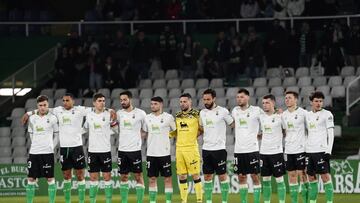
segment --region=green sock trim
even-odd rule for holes
[[[66,182],[64,181],[63,191],[65,200],[65,203],[71,203],[71,189],[72,185],[71,180],[68,182]]]
[[[106,184],[104,189],[105,191],[106,203],[111,203],[112,199],[112,195],[113,189],[112,184]]]
[[[330,180],[330,182],[324,184],[325,193],[327,202],[333,202],[333,184]]]
[[[278,197],[280,201],[284,201],[285,203],[286,195],[286,189],[285,182],[283,181],[279,182],[277,184],[277,189]]]
[[[78,194],[79,202],[82,203],[85,201],[85,195],[86,185],[84,184],[78,184]]]
[[[248,201],[247,202],[248,198],[248,187],[245,188],[245,187],[241,188],[240,189],[240,195],[241,203],[247,203]]]
[[[207,201],[211,201],[212,199],[213,183],[213,181],[206,181],[204,184],[205,200]]]
[[[35,184],[27,184],[26,189],[26,197],[27,203],[33,203],[33,199],[35,195]]]
[[[143,201],[145,190],[144,186],[143,185],[140,185],[136,186],[136,193],[137,199],[137,203],[142,203]]]
[[[56,184],[54,183],[55,184],[50,184],[48,185],[48,189],[49,203],[54,203],[55,201],[56,196],[56,192],[57,188],[56,189]]]
[[[165,196],[166,202],[167,203],[172,201],[172,196],[173,192],[165,192]]]
[[[271,196],[272,190],[271,181],[263,181],[263,197],[264,201],[269,201],[271,200]]]
[[[157,191],[149,191],[149,198],[150,202],[156,202]]]
[[[308,203],[309,199],[309,184],[307,181],[306,183],[302,183],[301,186],[301,190],[302,202],[304,203]]]
[[[310,185],[309,196],[309,200],[314,200],[316,201],[318,193],[318,183],[317,181],[315,182],[311,182]]]
[[[89,195],[90,201],[91,203],[95,203],[96,202],[96,198],[98,190],[98,185],[90,185],[89,191]]]
[[[127,183],[121,183],[120,186],[120,190],[121,202],[123,203],[127,203],[128,201],[128,200],[129,184]]]
[[[229,201],[228,200],[229,193],[230,183],[228,181],[224,181],[223,183],[222,181],[220,185],[221,189],[222,201],[225,202]]]
[[[254,203],[260,203],[261,190],[261,186],[257,187],[254,187],[254,194],[253,192],[254,199]]]
[[[297,184],[293,184],[295,185],[289,185],[290,195],[291,199],[291,203],[298,203],[298,197],[299,185]]]

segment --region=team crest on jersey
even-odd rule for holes
[[[206,126],[213,125],[213,121],[210,119],[206,119]]]
[[[62,119],[64,124],[71,123],[71,119],[67,117],[63,116]]]
[[[240,117],[239,122],[240,126],[246,126],[247,125],[247,121],[245,119],[241,119]]]
[[[36,126],[36,128],[35,128],[37,132],[44,132],[46,130],[44,128],[40,126]]]
[[[157,125],[153,124],[151,125],[152,131],[156,131],[159,132],[160,131],[160,127]]]
[[[310,129],[315,129],[316,128],[316,124],[314,123],[310,123],[309,126]]]
[[[264,125],[264,131],[267,132],[271,132],[272,130],[271,126],[267,125]]]
[[[131,128],[132,126],[131,122],[127,120],[124,120],[124,127],[128,127]]]
[[[94,129],[101,129],[101,124],[98,124],[94,123]]]
[[[293,129],[294,128],[294,124],[290,122],[287,122],[288,129]]]

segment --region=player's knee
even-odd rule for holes
[[[239,174],[238,177],[240,184],[244,184],[247,183],[247,175]]]
[[[316,181],[316,176],[312,176],[310,175],[308,176],[309,182],[311,182]]]
[[[325,183],[330,181],[330,176],[327,172],[326,174],[321,174],[321,178],[324,183]]]
[[[224,174],[219,175],[219,178],[221,182],[225,181],[229,178],[228,177],[226,173]]]
[[[183,175],[179,175],[179,179],[182,180],[188,181],[187,180],[187,175],[185,174],[181,174]]]
[[[213,175],[211,174],[205,174],[204,177],[205,181],[211,181],[213,179]],[[194,178],[195,180],[195,175]]]
[[[142,183],[143,182],[142,175],[141,173],[136,173],[135,172],[134,177],[137,182],[138,183]]]
[[[104,181],[110,181],[111,179],[111,173],[109,172],[105,173],[103,173],[103,177]]]
[[[63,174],[65,180],[70,180],[72,177],[71,171],[64,171]]]
[[[127,182],[128,180],[128,176],[129,178],[128,174],[121,174],[120,179],[122,182]]]
[[[169,177],[165,177],[164,180],[165,183],[167,184],[171,183],[170,184],[172,183],[172,179],[171,176]]]
[[[199,180],[200,179],[200,175],[198,174],[193,174],[192,176],[194,180]]]
[[[82,181],[84,178],[84,171],[82,170],[77,170],[76,172],[76,176],[78,181]]]

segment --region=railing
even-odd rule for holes
[[[350,82],[346,88],[346,115],[349,116],[350,114],[350,109],[360,101],[360,76],[358,76],[358,77]]]
[[[188,26],[191,23],[234,23],[238,33],[240,30],[240,22],[250,22],[271,21],[275,18],[241,18],[239,19],[207,19],[185,20],[173,20],[141,21],[82,21],[66,21],[58,22],[60,21],[46,22],[0,22],[0,25],[22,25],[25,27],[24,31],[26,36],[30,36],[30,26],[41,25],[68,25],[77,26],[77,32],[82,35],[84,25],[130,25],[130,33],[134,35],[135,29],[135,25],[148,24],[182,24],[182,33],[186,35]],[[348,15],[326,16],[322,16],[300,17],[290,17],[278,18],[281,20],[286,22],[290,22],[290,27],[293,28],[296,21],[311,20],[316,20],[339,19],[345,19],[349,27],[353,18],[360,18],[360,13],[355,15]]]
[[[24,88],[36,88],[40,80],[45,76],[54,70],[55,62],[57,55],[57,45],[56,47],[51,48],[29,63],[1,82],[1,88],[12,88],[12,97],[10,98],[14,103],[17,94]],[[7,102],[9,100],[6,100],[1,103]]]

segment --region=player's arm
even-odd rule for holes
[[[284,139],[286,136],[286,124],[285,120],[283,116],[280,116],[281,118],[282,131]]]
[[[326,154],[330,154],[329,155],[333,152],[332,151],[334,140],[334,121],[333,116],[330,112],[326,119],[327,136],[328,138],[328,150],[327,148]]]
[[[85,119],[85,121],[83,125],[82,132],[84,134],[90,131],[89,130],[88,116],[86,116]]]
[[[200,112],[198,119],[198,127],[199,125],[198,130],[198,136],[203,135],[204,131],[202,119],[201,117],[202,113]]]
[[[116,134],[120,133],[119,132],[119,127],[118,122],[116,118],[116,112],[114,117],[113,115],[110,111],[110,127],[112,131]]]
[[[54,147],[56,147],[59,143],[59,130],[58,119],[54,116],[52,128],[53,128],[53,134],[54,138],[53,139]]]
[[[233,117],[231,116],[230,112],[226,109],[224,117],[224,119],[227,125],[228,125],[232,128],[236,127],[235,126],[235,121]]]
[[[31,119],[28,126],[29,137],[30,135],[30,140],[32,140],[33,136],[33,131],[34,133],[33,128],[34,126],[33,125],[31,121]]]
[[[147,138],[148,134],[148,128],[146,124],[146,121],[142,127],[141,132],[141,137],[144,138],[142,139]]]
[[[37,114],[38,110],[36,108],[35,110],[26,112],[22,117],[21,121],[24,126],[26,123],[27,123],[30,116],[33,115]],[[52,113],[53,113],[54,109],[55,108],[48,108],[49,112]]]

